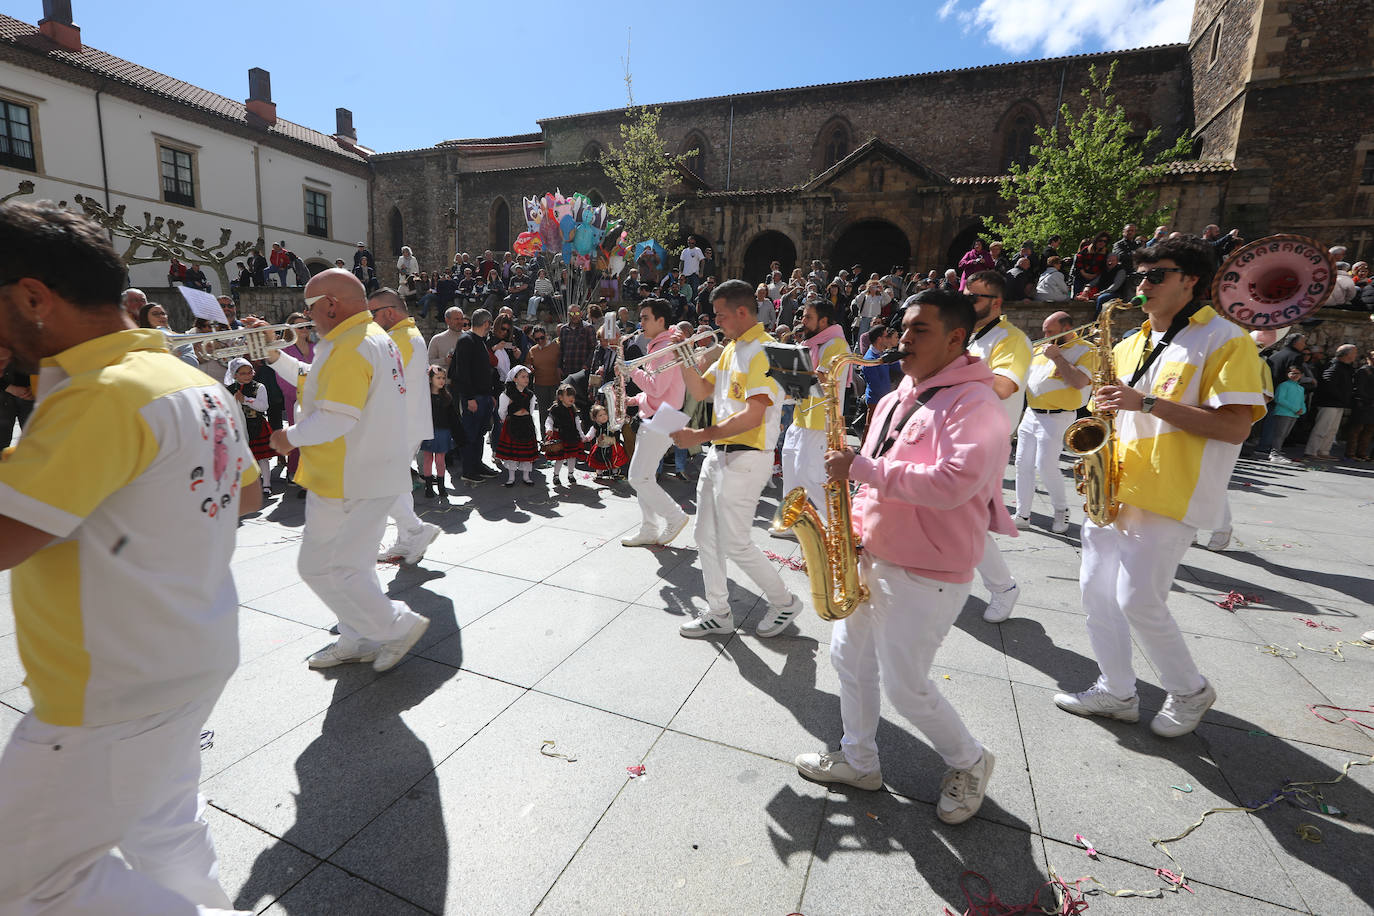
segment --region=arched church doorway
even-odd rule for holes
[[[941,265],[941,269],[957,267],[960,261],[972,248],[975,240],[982,238],[986,244],[989,240],[980,221],[957,234],[946,251],[946,263]]]
[[[744,253],[742,278],[754,285],[765,281],[770,263],[775,260],[779,262],[785,279],[797,265],[796,248],[791,239],[783,233],[770,230],[764,232],[751,241]]]
[[[855,264],[860,266],[858,279],[866,280],[870,274],[886,275],[894,265],[909,266],[911,251],[910,243],[902,230],[891,223],[881,219],[868,219],[854,223],[841,234],[832,247],[828,270],[832,276],[842,269],[850,270]]]

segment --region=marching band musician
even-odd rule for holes
[[[665,452],[672,444],[668,435],[649,428],[641,423],[629,467],[629,481],[638,495],[642,517],[641,528],[635,535],[620,541],[625,546],[667,545],[672,542],[688,524],[689,517],[657,482],[656,473]],[[632,371],[628,379],[640,388],[640,393],[627,398],[627,406],[637,406],[641,420],[649,420],[662,406],[682,410],[685,387],[680,372],[670,370],[654,372],[648,371],[671,363],[673,354],[672,308],[666,299],[650,298],[641,302],[639,310],[643,335],[648,341],[649,354],[667,350],[664,356]]]
[[[0,909],[5,913],[95,913],[124,916],[158,913],[228,912],[230,903],[217,878],[217,862],[198,792],[202,727],[239,661],[238,601],[230,567],[239,516],[260,507],[259,472],[248,447],[243,412],[218,382],[170,355],[161,331],[136,328],[119,304],[126,269],[101,228],[83,216],[46,202],[0,206],[0,345],[26,364],[40,365],[37,403],[20,442],[0,460],[0,568],[11,569],[17,643],[34,708],[21,719],[0,760]]]
[[[733,560],[763,592],[769,607],[755,634],[765,638],[779,634],[803,607],[800,598],[788,591],[775,567],[751,540],[752,523],[763,488],[771,477],[773,461],[772,444],[777,440],[782,400],[777,382],[767,374],[769,367],[763,344],[774,340],[759,323],[754,288],[742,280],[729,280],[715,287],[711,299],[718,325],[729,341],[716,361],[701,375],[695,365],[682,364],[679,369],[687,393],[698,400],[713,399],[715,423],[703,429],[681,429],[671,436],[680,449],[711,443],[698,479],[696,538],[709,610],[680,626],[681,635],[692,638],[731,633],[735,629],[728,599],[727,560]]]
[[[823,520],[828,520],[828,508],[824,490],[826,480],[825,465],[827,398],[820,394],[799,399],[795,407],[792,424],[787,429],[782,450],[783,493],[787,494],[795,487],[804,487]],[[835,307],[825,299],[807,301],[802,312],[803,343],[810,351],[812,366],[818,370],[826,370],[837,356],[849,352],[842,324],[834,322]],[[787,535],[794,539],[796,535],[789,530]],[[844,390],[847,378],[839,390]]]
[[[994,375],[993,385],[1007,415],[1010,428],[1015,429],[1022,416],[1023,393],[1031,360],[1030,339],[1001,313],[1007,281],[999,271],[989,270],[974,274],[968,281],[967,294],[973,301],[976,317],[976,329],[968,344],[968,352],[986,361]],[[996,542],[989,531],[982,560],[977,569],[990,594],[983,617],[986,622],[999,623],[1009,618],[1019,595],[1019,587],[1013,578]]]
[[[434,437],[428,370],[428,352],[423,338],[407,310],[404,299],[391,287],[383,287],[368,296],[368,305],[374,321],[386,332],[396,346],[404,368],[407,442],[412,446],[408,454],[414,456],[419,450],[419,444]],[[407,565],[418,564],[441,530],[436,524],[423,522],[416,514],[414,508],[414,490],[411,486],[397,497],[388,515],[396,523],[397,539],[394,545],[382,549],[378,558],[382,560],[397,558]]]
[[[1065,431],[1075,418],[1077,410],[1085,406],[1090,395],[1092,374],[1096,361],[1093,349],[1073,332],[1072,320],[1066,311],[1058,311],[1046,318],[1042,325],[1044,336],[1058,338],[1049,342],[1032,358],[1027,385],[1027,406],[1018,430],[1016,454],[1016,509],[1014,519],[1018,529],[1029,528],[1037,472],[1049,496],[1052,509],[1051,531],[1064,534],[1069,528],[1069,511],[1060,461]]]
[[[302,579],[338,619],[339,640],[309,656],[308,666],[317,669],[358,662],[372,662],[376,671],[394,667],[422,636],[430,621],[384,593],[376,571],[376,551],[385,530],[387,515],[398,495],[410,488],[404,369],[398,348],[372,320],[361,281],[346,269],[330,269],[313,276],[303,291],[320,337],[312,364],[306,366],[277,349],[268,353],[274,369],[297,387],[300,398],[295,426],[272,433],[272,445],[281,455],[299,447],[301,456],[296,481],[308,492],[298,567]]]
[[[996,758],[974,738],[930,677],[930,668],[941,643],[966,601],[989,531],[1015,533],[1000,492],[1009,450],[1009,424],[995,389],[995,375],[986,362],[965,352],[976,318],[971,302],[956,290],[927,289],[911,299],[902,320],[901,367],[906,378],[877,404],[861,451],[828,451],[825,466],[831,480],[853,480],[860,484],[852,509],[854,536],[862,542],[860,571],[871,598],[833,626],[830,655],[840,679],[843,734],[839,750],[801,755],[794,761],[800,773],[814,780],[873,790],[882,786],[876,739],[880,707],[880,679],[893,706],[926,736],[949,768],[942,780],[937,816],[952,825],[971,818],[981,805]]]
[[[1119,513],[1113,525],[1083,524],[1080,584],[1090,642],[1101,673],[1096,682],[1082,692],[1055,695],[1055,704],[1071,713],[1137,722],[1140,714],[1132,665],[1132,631],[1169,695],[1150,728],[1164,738],[1192,733],[1216,698],[1216,690],[1199,672],[1166,602],[1177,567],[1197,530],[1218,528],[1225,505],[1228,479],[1252,423],[1264,415],[1262,372],[1266,370],[1246,332],[1198,300],[1211,286],[1216,263],[1208,245],[1195,239],[1177,238],[1135,252],[1147,319],[1140,332],[1114,346],[1114,370],[1120,381],[1094,392],[1097,405],[1116,411],[1117,458],[1120,462]]]

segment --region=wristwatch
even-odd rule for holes
[[[1142,403],[1141,412],[1145,414],[1151,414],[1157,400],[1157,397],[1153,395],[1144,395]]]

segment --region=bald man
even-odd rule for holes
[[[371,662],[378,672],[395,666],[422,636],[430,621],[384,593],[376,571],[376,552],[386,527],[387,514],[398,496],[410,489],[405,369],[401,356],[393,340],[372,320],[362,283],[348,270],[330,269],[313,277],[304,289],[305,305],[311,309],[319,339],[312,364],[306,365],[279,350],[270,351],[273,368],[301,393],[294,426],[272,433],[271,446],[283,456],[298,447],[301,461],[294,481],[308,492],[298,569],[303,580],[338,618],[339,640],[308,657],[308,666],[318,669],[349,663]]]
[[[1016,488],[1017,506],[1014,520],[1019,529],[1029,528],[1037,472],[1051,502],[1052,512],[1051,531],[1064,534],[1069,528],[1069,511],[1060,464],[1064,433],[1090,395],[1092,374],[1096,365],[1096,354],[1093,348],[1075,334],[1070,316],[1065,311],[1057,311],[1043,320],[1043,336],[1063,335],[1044,345],[1033,357],[1027,379],[1027,404],[1018,431],[1016,454]]]

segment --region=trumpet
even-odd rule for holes
[[[251,360],[267,360],[269,351],[285,349],[295,344],[303,330],[312,327],[313,323],[264,325],[263,326],[202,333],[168,336],[168,344],[173,347],[209,344],[207,352],[214,359],[232,358],[241,356]]]
[[[1042,346],[1070,336],[1079,334],[1085,331],[1097,329],[1098,323],[1094,321],[1036,340],[1031,343],[1032,350],[1037,349]]]
[[[653,376],[682,365],[695,365],[696,359],[695,351],[698,344],[709,340],[713,346],[723,343],[724,335],[721,331],[708,329],[697,333],[682,341],[643,357],[632,360],[619,361],[616,365],[617,373],[629,373],[641,368],[647,375]],[[670,360],[650,366],[651,362],[662,361],[668,349],[673,351]]]

